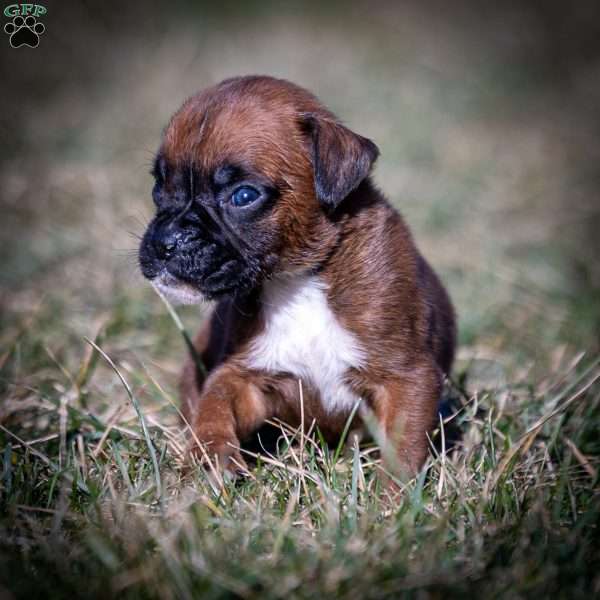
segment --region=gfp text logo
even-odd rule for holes
[[[4,8],[4,16],[12,20],[4,25],[4,32],[8,34],[11,47],[18,48],[22,46],[37,47],[39,43],[39,37],[45,32],[45,26],[37,19],[48,12],[43,5],[22,3],[24,4],[12,4]]]

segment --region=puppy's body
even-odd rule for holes
[[[443,374],[449,371],[454,351],[453,311],[446,293],[432,270],[418,252],[402,219],[369,183],[365,182],[346,201],[355,208],[341,217],[338,223],[340,234],[335,250],[324,265],[311,274],[277,275],[249,297],[222,300],[196,342],[211,373],[220,365],[233,366],[245,381],[253,380],[257,389],[267,396],[258,409],[263,419],[277,417],[296,427],[301,421],[299,379],[302,383],[304,420],[308,425],[314,419],[328,440],[336,442],[356,401],[362,398],[374,409],[391,434],[396,426],[401,430],[398,451],[413,471],[421,465],[427,454],[426,433],[435,422]],[[202,384],[191,361],[182,382],[182,395],[194,422],[200,422]],[[238,411],[254,414],[257,406],[256,395],[250,394],[247,399],[238,401]],[[255,424],[249,416],[248,435]]]
[[[423,464],[427,453],[427,433],[434,423],[444,374],[450,370],[454,352],[455,331],[453,311],[445,290],[415,246],[404,221],[373,186],[368,174],[377,152],[373,144],[345,128],[308,93],[290,83],[261,77],[232,80],[188,102],[170,123],[159,158],[172,166],[163,168],[161,193],[168,187],[171,169],[171,198],[181,192],[181,173],[190,165],[190,182],[215,179],[215,173],[243,165],[242,189],[250,179],[261,194],[258,206],[250,202],[251,212],[233,211],[207,199],[196,208],[205,218],[195,217],[196,230],[178,225],[179,239],[193,239],[195,252],[158,260],[152,253],[161,215],[149,229],[140,259],[146,275],[165,291],[187,298],[196,294],[219,298],[213,313],[195,342],[209,373],[204,381],[190,362],[182,380],[182,398],[197,437],[211,446],[225,467],[232,456],[244,463],[234,448],[269,418],[277,417],[293,425],[315,421],[326,437],[335,441],[357,401],[373,409],[383,432],[395,446],[400,464],[413,473]],[[195,264],[201,254],[205,271],[195,278],[181,273],[183,260]],[[165,226],[181,219],[195,202],[192,190]],[[209,266],[213,254],[226,257]]]

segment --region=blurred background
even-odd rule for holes
[[[312,90],[354,130],[373,139],[382,150],[374,179],[409,222],[422,249],[449,287],[460,317],[460,369],[479,359],[514,380],[542,371],[579,351],[595,354],[600,346],[600,6],[597,1],[555,2],[263,2],[82,2],[46,0],[45,31],[37,48],[10,48],[7,35],[0,36],[1,59],[0,266],[1,342],[11,346],[22,336],[29,336],[5,378],[19,380],[53,362],[79,364],[87,348],[82,339],[104,328],[114,354],[126,352],[159,365],[168,377],[176,373],[185,350],[160,301],[139,274],[136,263],[137,239],[152,213],[150,165],[166,122],[187,96],[226,77],[257,72],[287,78]],[[193,330],[202,318],[202,308],[185,308],[184,322]]]

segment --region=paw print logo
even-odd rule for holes
[[[12,21],[5,24],[4,30],[10,37],[10,47],[17,48],[24,45],[34,48],[38,46],[39,42],[39,36],[43,34],[45,30],[45,26],[40,22],[32,14],[24,18],[21,16],[15,16]]]

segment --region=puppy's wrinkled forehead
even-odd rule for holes
[[[211,172],[225,164],[241,164],[272,178],[281,174],[282,167],[292,170],[305,169],[309,158],[297,118],[301,113],[320,109],[318,102],[310,93],[288,82],[267,78],[256,78],[249,81],[244,79],[228,80],[189,99],[173,117],[165,132],[162,148],[162,153],[170,164],[190,164],[205,172]]]

